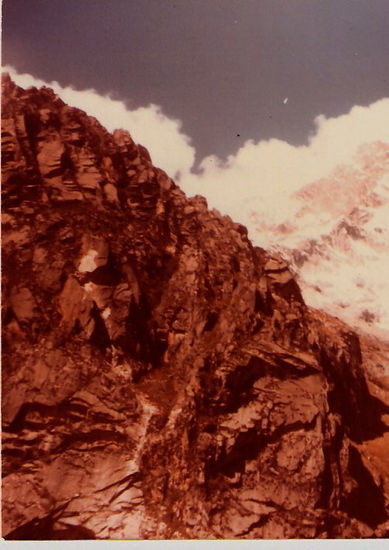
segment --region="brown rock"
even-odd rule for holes
[[[36,313],[36,303],[32,294],[30,290],[26,287],[13,287],[11,291],[9,302],[16,317],[19,322],[28,321],[32,319]]]

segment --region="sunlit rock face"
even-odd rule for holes
[[[127,132],[108,133],[93,119],[66,105],[48,89],[23,91],[5,77],[3,84],[3,457],[3,536],[10,539],[239,538],[366,537],[387,535],[387,508],[380,470],[369,462],[361,450],[366,439],[380,436],[383,431],[377,399],[370,396],[364,374],[358,337],[342,322],[306,307],[299,288],[283,259],[251,245],[245,228],[209,209],[203,197],[188,199],[166,174],[153,166],[146,149],[135,144]]]

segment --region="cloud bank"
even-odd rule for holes
[[[119,128],[128,130],[135,141],[147,147],[155,165],[164,169],[171,177],[175,177],[188,196],[199,194],[205,195],[211,206],[252,228],[252,214],[261,215],[265,213],[269,221],[280,222],[297,208],[292,195],[307,184],[330,175],[338,165],[352,164],[354,155],[362,144],[377,141],[389,142],[389,98],[380,100],[367,107],[354,106],[348,114],[329,119],[320,114],[315,120],[315,130],[305,146],[294,146],[278,139],[255,142],[249,139],[239,150],[224,161],[215,156],[209,156],[201,161],[199,174],[192,173],[195,157],[195,150],[189,137],[183,133],[181,121],[167,117],[159,106],[153,104],[130,111],[123,102],[99,94],[92,89],[78,91],[72,87],[62,87],[56,82],[46,82],[29,74],[19,74],[12,66],[5,66],[6,70],[17,84],[25,88],[31,86],[49,86],[68,104],[79,108],[98,119],[109,131]],[[258,242],[259,235],[251,230],[251,238]]]
[[[67,104],[81,109],[89,115],[94,116],[109,132],[121,128],[129,131],[135,141],[147,147],[155,165],[165,170],[170,176],[175,177],[190,171],[194,163],[195,151],[190,142],[190,138],[182,132],[182,123],[178,120],[167,117],[159,106],[153,104],[130,111],[122,101],[114,100],[108,95],[100,95],[94,89],[77,90],[70,86],[64,88],[56,82],[46,82],[29,74],[19,74],[12,66],[6,66],[2,69],[8,72],[15,83],[24,88],[46,86],[52,88],[57,95]]]
[[[214,156],[207,157],[200,164],[200,175],[185,173],[179,183],[190,196],[197,193],[206,195],[210,205],[248,226],[251,238],[258,244],[266,245],[256,230],[257,221],[253,222],[253,213],[256,220],[262,216],[270,223],[282,223],[302,205],[297,203],[294,195],[306,185],[317,180],[328,177],[338,166],[352,164],[354,156],[363,143],[380,141],[389,142],[389,98],[378,101],[367,107],[354,106],[349,113],[336,118],[327,118],[320,114],[315,120],[315,133],[310,137],[307,146],[294,146],[277,139],[256,142],[249,140],[233,155],[229,156],[225,162]]]
[[[212,155],[202,161],[200,175],[185,174],[179,182],[188,195],[205,194],[209,204],[246,226],[254,243],[265,248],[279,251],[295,268],[307,304],[338,316],[347,322],[371,330],[371,325],[389,332],[389,281],[387,276],[389,251],[389,156],[387,146],[389,142],[389,99],[383,99],[365,107],[355,106],[346,114],[336,118],[316,117],[315,130],[306,145],[297,147],[276,139],[258,142],[248,141],[224,162]],[[346,222],[350,234],[341,226]],[[365,325],[364,318],[372,320]]]

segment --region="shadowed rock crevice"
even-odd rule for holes
[[[66,526],[66,520],[62,523],[56,524],[56,522],[51,515],[41,518],[33,520],[17,528],[8,534],[5,539],[10,541],[23,540],[29,541],[36,540],[93,540],[96,538],[93,531],[82,526],[74,525]]]
[[[385,499],[380,488],[377,485],[368,469],[363,464],[360,454],[354,446],[350,446],[349,465],[350,473],[356,482],[356,484],[349,494],[341,499],[341,508],[350,515],[374,528],[387,519],[387,514],[385,508]]]
[[[286,426],[277,430],[273,434],[268,434],[259,432],[256,426],[244,432],[239,433],[231,449],[227,452],[224,448],[216,461],[207,464],[206,476],[209,480],[220,473],[228,477],[232,477],[238,472],[242,473],[245,469],[246,461],[250,461],[256,459],[264,447],[275,443],[281,439],[283,435],[300,430],[309,431],[313,428],[316,422],[316,417],[308,424],[297,422],[289,426]]]

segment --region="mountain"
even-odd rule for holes
[[[49,88],[22,90],[5,75],[3,79],[2,139],[3,153],[3,354],[2,383],[3,536],[8,539],[245,538],[383,537],[388,535],[388,500],[382,444],[386,435],[384,393],[375,358],[382,352],[376,341],[363,341],[372,363],[363,360],[359,338],[346,324],[306,305],[291,271],[281,258],[251,244],[244,227],[208,208],[202,196],[188,199],[166,174],[153,166],[147,150],[134,142],[128,132],[119,130],[110,135],[96,120],[62,102]]]
[[[356,326],[363,326],[366,331],[381,332],[388,340],[389,328],[389,284],[386,274],[389,249],[389,227],[387,214],[389,203],[389,143],[373,142],[360,147],[352,164],[339,166],[328,176],[305,186],[291,196],[291,207],[285,219],[276,224],[266,222],[266,215],[252,214],[252,220],[258,237],[280,253],[287,260],[298,277],[305,300],[311,305],[327,311]]]

